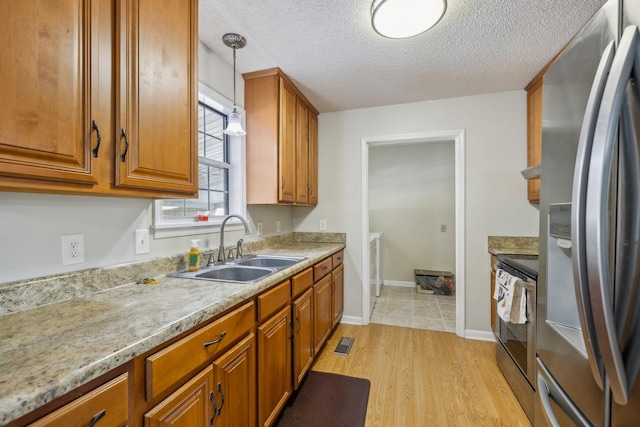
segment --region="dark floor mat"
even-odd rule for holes
[[[365,422],[370,385],[370,381],[366,379],[351,377],[335,374],[310,371],[302,384],[289,400],[276,425],[278,427],[363,427]]]

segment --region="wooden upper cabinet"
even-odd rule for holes
[[[317,146],[318,140],[317,111],[290,81],[278,67],[242,75],[245,81],[245,106],[247,118],[247,203],[252,204],[262,204],[313,205],[317,204]]]
[[[298,204],[308,204],[309,188],[309,181],[308,177],[309,165],[309,109],[299,98],[297,102],[296,127],[296,190],[295,202]]]
[[[0,189],[37,192],[143,197],[181,197],[197,195],[197,0],[176,0],[159,6],[152,0],[117,1],[113,0],[8,0],[0,2],[0,31],[3,41],[0,51],[0,91],[4,99],[0,106]],[[126,149],[125,162],[120,160]]]
[[[197,0],[163,2],[159,8],[157,0],[136,0],[127,2],[120,2],[118,42],[119,75],[117,79],[119,99],[116,130],[118,143],[116,151],[117,179],[116,185],[193,193],[197,192],[197,172],[198,156],[196,139],[197,117],[197,53]]]
[[[530,83],[526,88],[527,94],[527,167],[539,165],[541,161],[542,129],[542,122],[543,78],[540,76]],[[538,203],[540,199],[540,178],[535,178],[527,180],[527,194],[529,202]]]
[[[90,54],[92,47],[91,28],[94,16],[87,0],[62,0],[54,2],[47,0],[3,0],[0,4],[0,34],[3,41],[0,47],[0,91],[4,100],[0,103],[0,175],[12,177],[36,177],[47,180],[94,185],[98,181],[91,160],[91,144],[96,142],[91,130],[92,112],[90,82]]]

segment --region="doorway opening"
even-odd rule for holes
[[[455,232],[455,248],[449,248],[454,252],[455,262],[453,266],[450,253],[447,266],[451,264],[455,278],[455,331],[458,336],[464,337],[464,183],[464,130],[455,130],[451,131],[431,132],[391,135],[362,138],[362,228],[363,318],[363,324],[368,324],[373,306],[376,302],[375,287],[371,287],[372,279],[370,241],[370,197],[369,193],[370,167],[370,160],[371,154],[375,158],[377,152],[384,152],[386,148],[396,148],[398,152],[402,151],[410,145],[420,148],[433,148],[440,147],[442,152],[454,152],[452,165],[455,170],[454,194],[448,195],[455,207],[450,209],[454,212],[454,230],[449,230]],[[413,270],[411,270],[411,280],[404,283],[407,287],[403,291],[412,292],[418,292],[413,284]],[[448,225],[441,219],[434,219],[439,224],[429,224],[430,227],[437,227],[445,232]],[[437,256],[433,253],[427,257],[438,264]],[[369,150],[382,148],[374,153]],[[389,204],[394,206],[394,201],[390,200]],[[374,200],[374,206],[380,202]],[[376,224],[378,220],[374,219],[372,223]],[[388,156],[392,151],[386,150]],[[407,228],[411,228],[411,224],[407,224]],[[404,289],[393,287],[400,291]],[[420,224],[419,219],[415,224]],[[392,167],[389,171],[394,172]],[[427,217],[423,220],[429,221]]]

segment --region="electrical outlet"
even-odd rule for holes
[[[150,252],[149,231],[145,229],[140,230],[135,230],[134,238],[135,242],[135,255],[141,254],[145,254]]]
[[[446,232],[446,224],[442,224],[440,227],[440,231],[442,232]]]
[[[278,219],[276,222],[276,232],[281,232],[281,223]]]
[[[257,236],[261,236],[263,233],[263,223],[261,222],[257,222],[256,227],[257,225]]]
[[[81,263],[85,262],[85,255],[84,234],[76,234],[74,235],[61,235],[62,259],[62,265],[68,265]]]
[[[327,227],[327,221],[325,220],[320,220],[319,223],[319,230],[322,231],[326,231]]]

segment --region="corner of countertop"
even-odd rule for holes
[[[538,247],[538,237],[516,236],[488,236],[488,252],[494,255],[502,254],[521,255],[538,255],[539,248]]]

